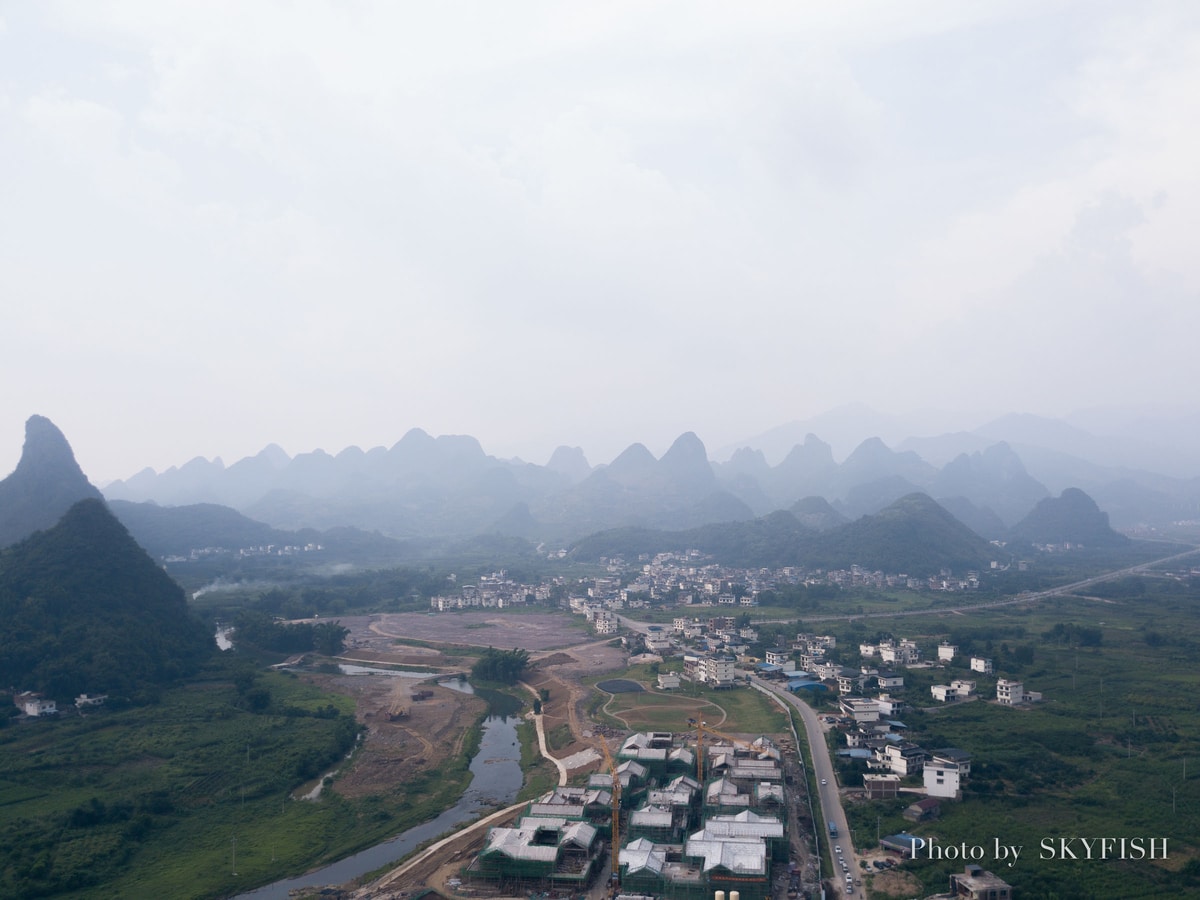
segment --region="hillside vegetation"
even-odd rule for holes
[[[81,693],[105,693],[132,698],[149,695],[159,686],[193,671],[216,648],[207,627],[190,615],[182,589],[142,550],[100,500],[82,500],[70,509],[58,524],[0,552],[0,683],[21,690],[37,690],[63,702]]]

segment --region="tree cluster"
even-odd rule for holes
[[[276,621],[266,613],[256,610],[243,610],[234,618],[234,638],[236,643],[244,643],[265,650],[282,653],[300,653],[313,651],[330,656],[339,654],[350,631],[335,620],[316,623],[285,623]]]
[[[506,684],[514,684],[519,681],[529,664],[529,653],[523,649],[501,650],[489,647],[471,669],[473,678]]]
[[[0,683],[22,690],[37,690],[62,701],[84,692],[150,699],[158,686],[191,673],[215,648],[209,628],[190,615],[182,589],[138,546],[100,500],[84,500],[72,507],[58,524],[0,552]]]
[[[1088,647],[1097,647],[1101,645],[1103,636],[1102,629],[1097,626],[1088,626],[1075,623],[1066,623],[1058,622],[1050,629],[1042,633],[1042,639],[1050,643]]]

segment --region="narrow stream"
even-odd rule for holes
[[[456,825],[476,819],[486,808],[507,806],[513,802],[522,784],[520,765],[520,748],[516,730],[519,718],[492,716],[485,721],[479,750],[469,766],[473,777],[468,787],[457,803],[434,818],[381,843],[334,863],[301,876],[284,880],[235,896],[235,900],[287,900],[289,891],[296,888],[345,883],[365,873],[402,859],[421,843],[447,833]]]

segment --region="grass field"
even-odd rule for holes
[[[164,691],[160,703],[145,708],[98,711],[89,717],[12,724],[0,731],[0,897],[68,896],[75,898],[144,897],[203,898],[224,896],[306,869],[375,843],[452,805],[469,777],[465,758],[447,760],[437,774],[401,785],[389,796],[350,802],[327,790],[319,803],[290,799],[295,788],[337,765],[353,744],[357,730],[351,699],[324,693],[292,677],[276,673],[260,673],[256,684],[269,693],[269,704],[254,713],[241,705],[228,668],[217,664],[191,685]],[[237,877],[232,874],[233,838],[237,841]]]
[[[655,730],[680,732],[689,730],[688,718],[699,718],[715,729],[736,734],[766,733],[775,734],[786,730],[789,724],[785,713],[759,692],[743,686],[721,690],[712,690],[704,686],[688,683],[679,691],[667,693],[648,690],[643,692],[608,695],[595,688],[595,681],[617,678],[628,678],[650,688],[654,682],[647,666],[634,666],[622,672],[613,673],[588,681],[605,699],[600,704],[595,715],[607,724],[627,730]]]

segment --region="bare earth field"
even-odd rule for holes
[[[546,613],[530,612],[510,613],[494,610],[479,610],[436,614],[414,613],[383,614],[371,617],[371,631],[383,638],[407,638],[427,641],[504,649],[524,649],[531,652],[564,647],[586,641],[589,636],[579,628],[579,618],[565,613]],[[343,626],[352,627],[344,619]]]
[[[387,794],[392,785],[403,784],[419,772],[438,768],[445,758],[459,752],[466,730],[484,710],[484,702],[470,695],[411,679],[376,675],[329,675],[313,674],[312,680],[331,690],[353,697],[356,702],[356,718],[367,725],[368,731],[350,766],[339,773],[334,790],[347,797]],[[414,689],[433,692],[430,698],[418,702],[411,699]],[[391,714],[393,710],[404,714],[393,720]]]
[[[442,675],[468,671],[476,658],[460,648],[526,649],[532,661],[525,683],[534,692],[549,692],[544,707],[545,728],[553,740],[553,754],[560,759],[595,749],[598,736],[585,711],[591,690],[581,684],[582,677],[625,668],[629,655],[606,638],[599,640],[581,630],[573,617],[559,613],[480,611],[435,614],[411,613],[338,617],[341,624],[350,630],[341,660],[360,665],[403,665]],[[368,732],[351,765],[341,770],[332,789],[349,798],[382,794],[418,773],[435,769],[443,759],[460,752],[466,729],[483,712],[482,700],[436,684],[433,679],[403,678],[385,674],[338,675],[309,672],[302,677],[356,699],[356,718],[368,726]],[[428,883],[449,894],[445,883],[484,838],[479,831],[407,873],[403,879],[384,893],[365,892],[371,896],[401,896]],[[444,653],[435,647],[417,647],[395,643],[397,637],[456,647],[460,652]],[[426,700],[412,699],[416,691],[433,692]],[[603,765],[596,758],[584,768]]]
[[[483,610],[440,614],[410,613],[339,617],[340,623],[350,630],[342,660],[361,665],[405,665],[440,674],[468,671],[476,658],[469,655],[447,655],[435,648],[395,644],[396,637],[464,647],[522,648],[529,651],[534,662],[526,682],[536,690],[545,689],[550,693],[544,709],[547,730],[566,724],[574,737],[559,742],[554,753],[564,757],[592,746],[578,739],[592,736],[583,711],[588,691],[578,683],[582,675],[624,668],[628,654],[582,632],[571,616],[553,613],[511,613]],[[349,797],[387,792],[387,786],[439,765],[442,760],[458,752],[466,728],[483,712],[481,700],[423,680],[380,675],[325,675],[313,673],[306,677],[356,699],[356,718],[368,726],[368,733],[351,766],[339,773],[336,790]],[[432,690],[432,698],[413,701],[413,691]]]

